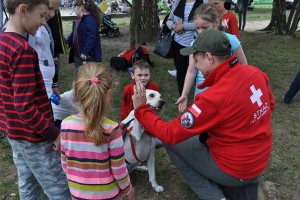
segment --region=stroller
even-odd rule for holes
[[[101,15],[102,22],[99,29],[99,33],[101,34],[108,35],[110,37],[118,37],[120,34],[119,28],[116,23],[114,23],[111,19],[111,17],[106,15],[103,13],[99,14]]]

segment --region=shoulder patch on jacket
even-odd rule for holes
[[[187,110],[189,111],[196,117],[198,117],[201,113],[202,112],[200,108],[195,104],[194,104]]]
[[[184,112],[186,113],[183,113],[180,119],[181,125],[186,128],[188,129],[192,127],[193,127],[194,123],[194,117],[192,113],[188,111]]]

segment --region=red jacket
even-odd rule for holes
[[[133,106],[132,97],[134,93],[133,87],[134,89],[135,82],[133,82],[125,86],[123,93],[122,102],[122,109],[121,113],[120,118],[121,121],[125,119],[133,109]],[[146,89],[151,89],[157,91],[159,91],[159,89],[157,85],[150,81],[149,80],[148,86],[147,84]]]
[[[232,56],[211,72],[204,82],[200,87],[211,87],[196,96],[194,104],[190,107],[180,116],[169,122],[162,121],[145,103],[135,110],[135,116],[147,131],[167,144],[175,144],[207,131],[209,137],[207,144],[213,158],[217,165],[226,173],[234,177],[242,179],[251,179],[256,177],[262,173],[266,167],[270,156],[272,145],[271,112],[274,107],[274,98],[269,86],[269,80],[266,74],[257,68],[252,66],[241,66],[237,61],[236,57]]]

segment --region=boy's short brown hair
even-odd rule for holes
[[[49,6],[49,0],[7,0],[6,6],[9,14],[15,14],[15,11],[18,6],[22,4],[23,4],[27,5],[27,9],[29,12],[31,11],[37,6],[41,4],[43,4]]]
[[[143,69],[148,69],[150,72],[150,66],[148,62],[144,60],[139,60],[135,62],[133,66],[133,73],[134,73],[136,69],[145,70]]]

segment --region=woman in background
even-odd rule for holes
[[[77,0],[76,5],[77,7],[75,11],[76,14],[80,19],[76,21],[73,25],[73,31],[69,36],[66,41],[70,48],[69,61],[70,63],[74,63],[75,68],[74,71],[75,78],[78,71],[79,66],[80,66],[86,61],[102,62],[102,53],[99,33],[98,32],[101,21],[100,16],[100,11],[99,9],[92,0]]]

